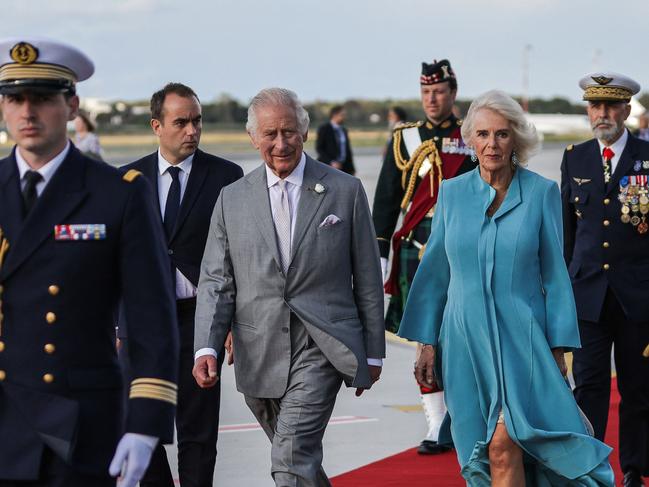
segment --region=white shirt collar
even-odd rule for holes
[[[168,162],[162,155],[160,149],[158,149],[158,165],[159,175],[162,176],[166,172],[168,168],[173,166],[178,167],[184,172],[188,174],[191,172],[192,165],[195,152],[193,153],[184,160],[178,164],[174,165]]]
[[[618,158],[622,153],[626,145],[628,138],[628,131],[625,127],[623,133],[617,141],[610,146],[608,146],[613,152]],[[602,155],[603,148],[607,147],[602,141],[598,139],[598,141],[600,148],[600,155]]]
[[[41,175],[46,185],[66,157],[69,151],[71,145],[68,139],[65,148],[58,154],[39,169],[37,170]],[[16,147],[15,156],[21,181],[27,171],[33,170],[22,156],[19,147]]]
[[[301,156],[300,161],[293,171],[287,176],[284,180],[298,187],[301,187],[303,182],[305,166],[306,164],[306,157],[303,151]],[[267,179],[267,187],[269,188],[275,185],[280,179],[268,166],[268,165],[264,163]]]

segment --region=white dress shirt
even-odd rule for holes
[[[598,139],[598,141],[600,148],[600,156],[602,156],[602,162],[603,160],[602,152],[605,147],[609,147],[613,151],[614,155],[611,161],[611,175],[614,173],[618,162],[625,147],[628,139],[628,132],[626,128],[625,128],[622,134],[617,141],[610,146],[606,146],[602,141]]]
[[[303,152],[300,161],[293,171],[283,180],[286,182],[286,190],[288,197],[289,209],[291,216],[291,243],[294,237],[297,212],[300,196],[306,162],[306,157]],[[274,220],[277,209],[281,204],[281,191],[279,184],[280,178],[266,165],[265,166],[271,211]]]
[[[286,182],[286,192],[288,195],[288,203],[291,214],[291,243],[295,234],[295,222],[297,219],[297,210],[300,199],[300,191],[304,177],[304,169],[306,166],[306,155],[302,151],[302,156],[296,167],[289,175],[284,178]],[[271,214],[275,215],[275,210],[281,203],[281,190],[278,183],[281,179],[266,165],[266,181],[268,189],[268,196],[270,200],[270,208]],[[194,356],[194,360],[203,355],[210,355],[217,356],[216,350],[212,348],[201,348]],[[367,358],[368,365],[383,366],[383,359],[377,358]]]
[[[36,191],[38,196],[40,196],[51,179],[66,157],[70,148],[70,142],[68,140],[64,149],[52,159],[36,171],[43,177],[36,185]],[[33,170],[22,156],[19,147],[15,150],[15,156],[20,178],[21,191],[24,189],[26,182],[24,178],[25,175],[28,171]]]
[[[339,150],[336,161],[342,164],[346,158],[347,148],[347,142],[344,131],[341,125],[336,124],[332,121],[329,121],[333,128],[336,138],[338,142]]]
[[[167,198],[172,182],[172,178],[168,170],[173,165],[166,160],[158,149],[158,178],[157,182],[158,186],[159,202],[161,215],[164,217],[165,207]],[[195,297],[197,293],[197,288],[176,268],[175,289],[176,299],[185,299]],[[181,203],[185,192],[192,167],[194,153],[187,158],[174,166],[179,168],[180,194]]]

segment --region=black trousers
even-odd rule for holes
[[[599,322],[579,321],[582,348],[574,352],[573,370],[576,387],[574,393],[577,402],[593,425],[596,438],[603,441],[607,424],[610,396],[611,372],[610,364],[611,348],[614,343],[614,355],[618,387],[621,398],[619,410],[619,452],[621,468],[625,472],[634,469],[643,475],[649,475],[649,359],[642,357],[643,348],[649,343],[649,316],[646,322],[640,323],[628,321],[614,293],[608,289]]]
[[[214,468],[217,454],[216,446],[218,435],[220,399],[220,381],[211,389],[201,389],[196,383],[192,373],[194,362],[194,320],[196,299],[177,300],[180,346],[178,390],[178,401],[176,415],[179,478],[181,487],[211,487],[213,483]],[[140,483],[141,487],[175,487],[166,452],[162,445],[158,445],[154,451],[149,467]],[[224,352],[219,350],[218,371],[220,376]],[[128,350],[122,347],[122,352]]]

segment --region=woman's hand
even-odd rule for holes
[[[434,384],[434,366],[436,349],[431,345],[423,345],[415,363],[414,374],[417,382],[423,386],[430,387]]]
[[[567,366],[565,360],[563,347],[560,347],[552,349],[552,353],[555,361],[563,377],[567,377]]]

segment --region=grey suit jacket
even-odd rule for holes
[[[228,330],[232,328],[235,350],[235,373],[238,391],[253,397],[276,398],[284,394],[290,372],[291,342],[289,330],[291,310],[300,318],[312,338],[349,385],[368,388],[371,384],[366,358],[381,358],[385,356],[382,282],[378,249],[365,193],[360,180],[307,157],[292,246],[292,259],[286,277],[282,270],[271,211],[264,165],[224,189],[215,206],[201,268],[198,290],[195,329],[195,350],[208,347],[218,350],[223,346]],[[342,220],[334,226],[318,227],[330,213]],[[315,190],[317,183],[325,189],[320,193]]]

